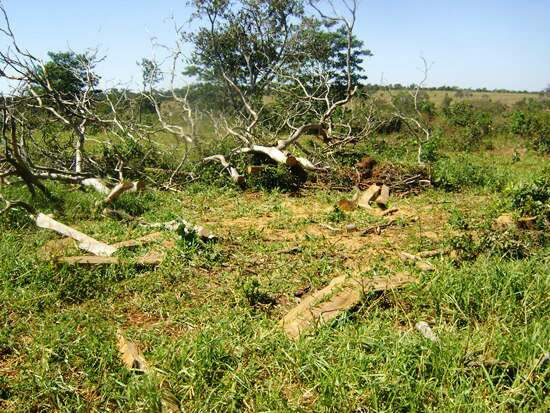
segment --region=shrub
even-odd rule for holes
[[[509,188],[507,192],[511,203],[511,207],[519,211],[521,215],[528,216],[536,216],[543,220],[550,220],[550,169],[546,168],[542,176],[535,178],[532,182],[523,184]]]
[[[448,158],[440,160],[434,165],[433,176],[434,185],[449,191],[454,191],[469,187],[486,187],[495,190],[501,190],[505,183],[505,176],[496,172],[494,168],[474,163],[470,157],[462,155],[454,158]]]
[[[508,129],[512,134],[528,138],[531,138],[530,145],[538,152],[544,154],[550,153],[550,113],[545,112],[527,111],[520,110],[512,113],[508,121]]]
[[[249,175],[247,178],[247,183],[249,187],[264,190],[273,190],[277,189],[286,192],[293,192],[299,189],[306,180],[308,175],[303,171],[299,171],[285,165],[266,165],[262,170],[255,174]]]

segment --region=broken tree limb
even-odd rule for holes
[[[358,304],[366,292],[382,291],[402,287],[415,281],[408,273],[399,273],[390,278],[378,277],[354,279],[345,275],[334,278],[328,286],[304,298],[300,304],[288,312],[279,323],[289,338],[296,339],[305,331],[315,326],[332,320],[345,311]]]
[[[381,215],[381,216],[385,216],[390,215],[396,213],[399,209],[395,207],[388,209],[382,212]]]
[[[96,240],[81,232],[61,223],[46,215],[39,212],[33,219],[38,227],[52,230],[60,234],[74,239],[79,242],[79,248],[101,257],[108,257],[114,254],[117,249],[112,246]]]
[[[441,250],[437,250],[423,251],[418,253],[415,255],[421,258],[429,258],[442,255],[448,254],[449,251],[444,249],[439,249]]]
[[[236,150],[236,153],[257,153],[265,155],[277,163],[286,165],[290,167],[299,167],[309,171],[326,171],[326,168],[319,167],[315,166],[312,162],[302,157],[297,157],[276,147],[253,144],[248,147],[240,148]]]
[[[371,226],[363,230],[362,234],[360,234],[364,236],[373,233],[375,233],[379,235],[382,231],[384,229],[398,224],[398,221],[394,219],[390,219],[388,222],[376,225]]]
[[[145,185],[143,181],[136,181],[132,182],[128,181],[122,181],[115,186],[108,194],[104,201],[105,204],[110,204],[120,197],[123,193],[128,192],[136,192],[140,191],[144,189]]]
[[[110,190],[102,181],[96,178],[88,178],[81,181],[81,185],[93,188],[94,189],[98,192],[102,194],[107,195],[109,194]]]
[[[382,185],[380,192],[380,195],[376,198],[375,203],[380,207],[384,209],[386,208],[389,201],[390,192],[390,188],[386,185]]]
[[[245,182],[245,178],[239,173],[237,169],[230,164],[223,155],[213,155],[203,159],[204,162],[217,161],[228,171],[230,175],[232,180],[240,186],[243,186]]]
[[[432,264],[421,260],[423,259],[419,256],[415,255],[405,252],[402,251],[398,253],[399,258],[400,258],[404,261],[414,262],[416,267],[422,271],[430,272],[435,270],[435,269]]]

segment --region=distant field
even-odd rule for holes
[[[459,91],[427,90],[428,95],[429,94],[430,98],[436,105],[440,105],[445,97],[447,95],[454,100],[490,100],[495,102],[499,102],[507,106],[511,106],[525,99],[540,99],[541,95],[538,93],[525,93],[503,92],[481,92]],[[388,91],[378,91],[376,96],[383,97],[388,97]],[[393,91],[393,93],[398,93],[398,91]]]

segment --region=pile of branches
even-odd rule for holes
[[[419,166],[413,166],[386,162],[373,168],[371,176],[363,178],[358,182],[358,187],[362,189],[368,188],[373,184],[382,185],[386,185],[392,188],[392,192],[403,196],[408,195],[414,195],[419,193],[431,186],[431,182],[429,172],[427,168]]]

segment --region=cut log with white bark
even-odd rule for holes
[[[38,227],[52,230],[60,234],[74,239],[79,242],[79,248],[101,257],[108,257],[114,254],[117,249],[112,246],[94,239],[83,233],[57,221],[50,217],[39,212],[34,219],[35,222]]]
[[[235,152],[240,153],[257,153],[265,155],[277,163],[286,165],[291,167],[295,167],[299,166],[305,170],[310,171],[325,171],[326,169],[315,166],[312,162],[302,157],[297,157],[276,147],[259,145],[254,144],[247,147],[241,148]]]
[[[356,279],[343,275],[333,279],[328,286],[304,298],[301,303],[286,314],[280,324],[289,338],[298,339],[302,333],[315,326],[329,321],[358,304],[366,292],[381,291],[402,287],[415,281],[408,273],[399,273],[389,278],[383,277],[362,278]]]
[[[380,189],[381,189],[378,185],[374,184],[373,183],[367,190],[360,193],[357,200],[357,205],[360,207],[368,209],[372,207],[370,207],[370,202],[374,200],[378,195],[380,193]]]
[[[376,199],[375,203],[379,206],[384,209],[386,208],[389,201],[390,192],[390,188],[386,185],[382,185],[380,192],[380,194]]]

